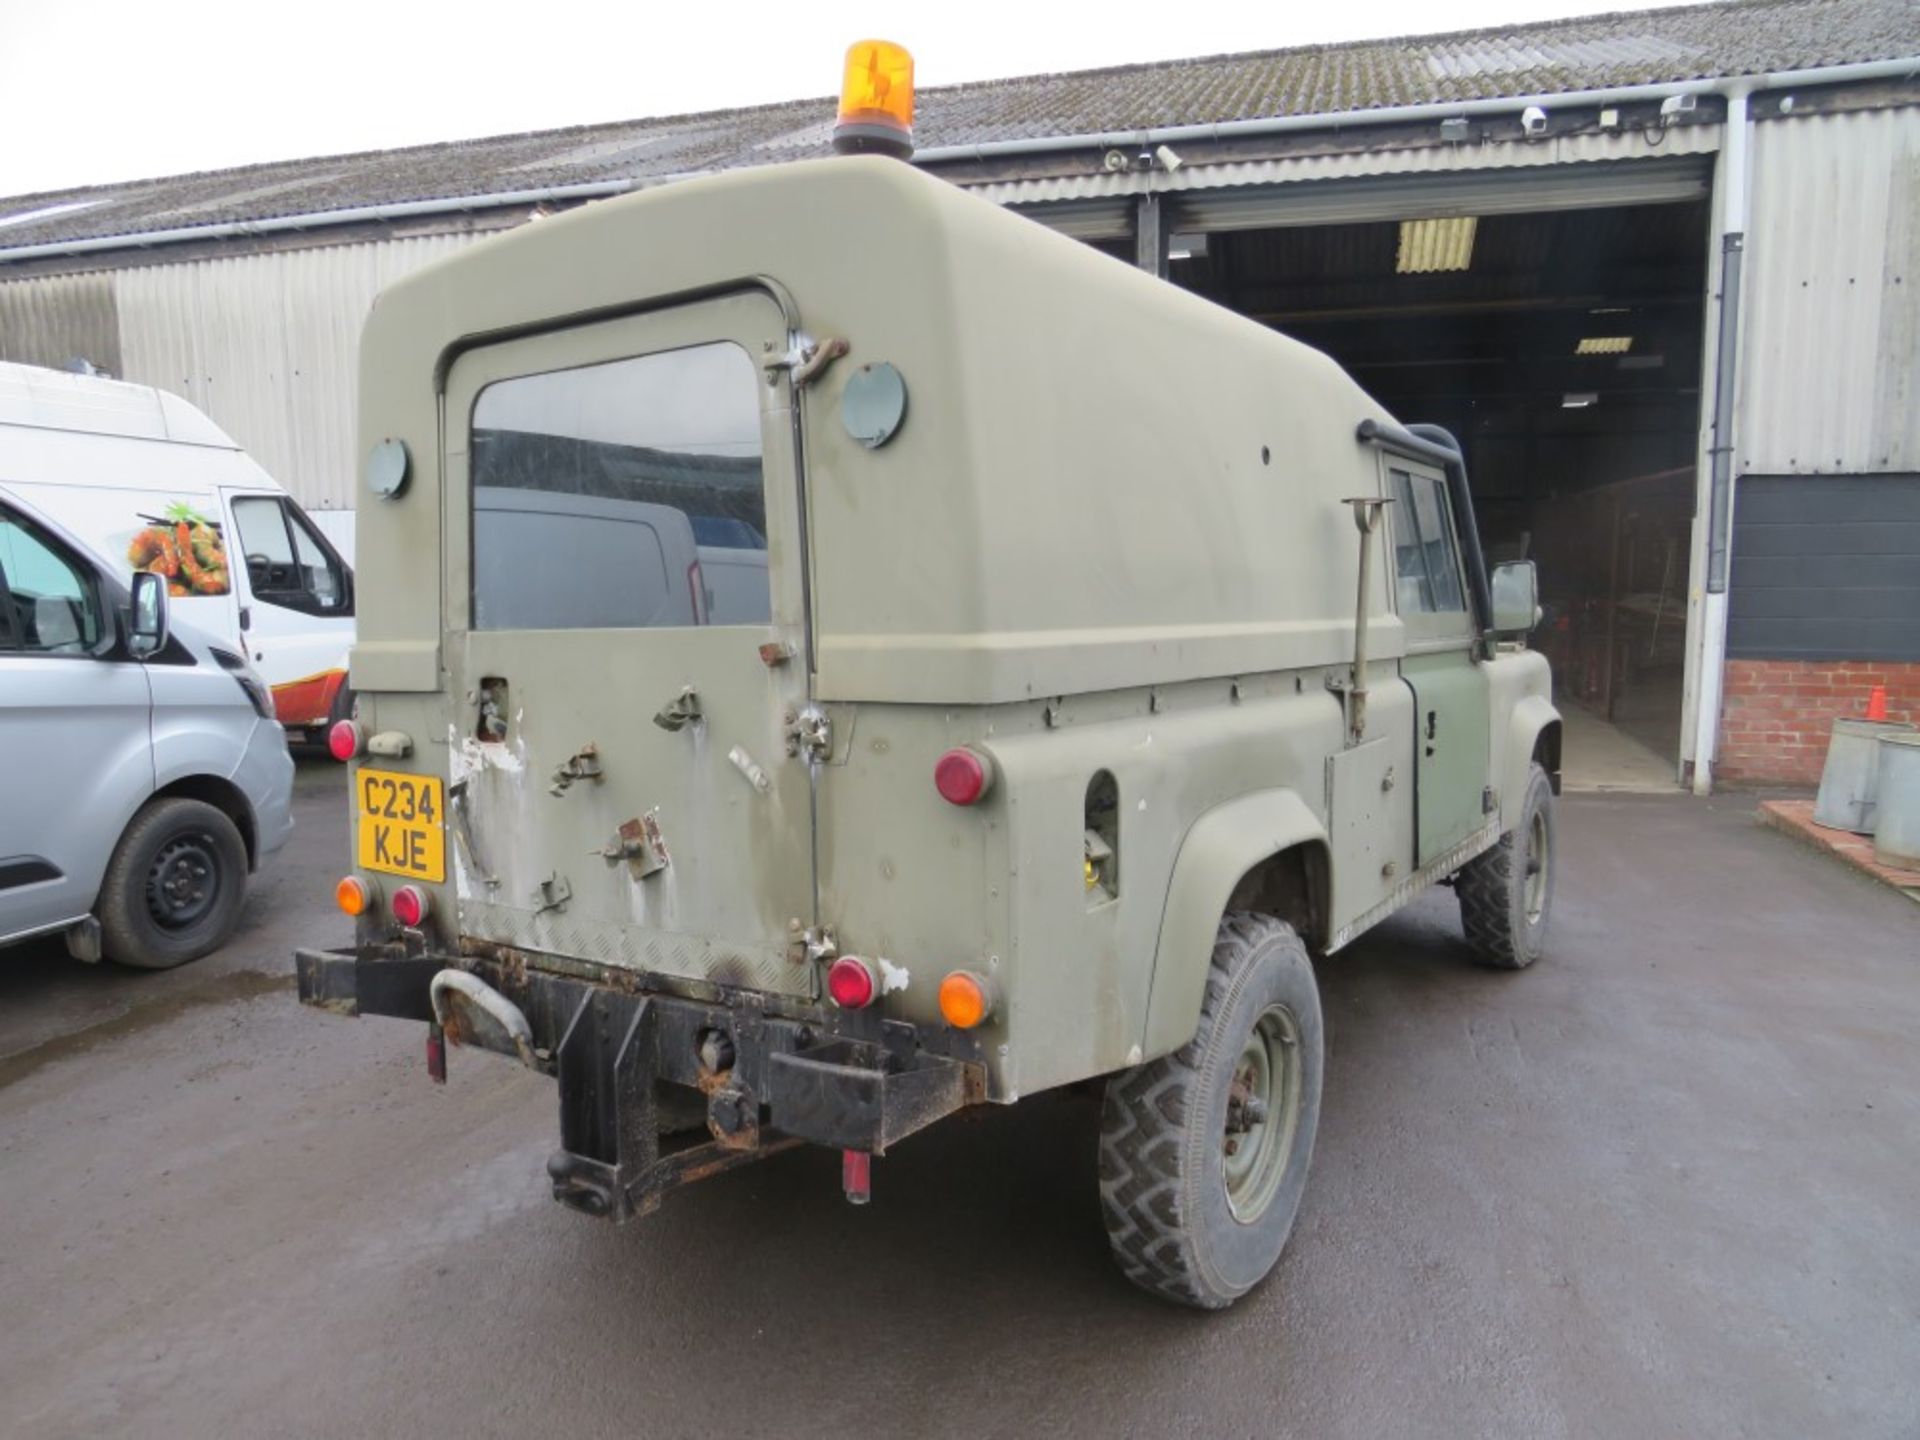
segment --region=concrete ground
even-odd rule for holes
[[[1675,763],[1638,740],[1626,727],[1608,723],[1599,712],[1580,703],[1562,698],[1559,703],[1563,722],[1563,784],[1569,791],[1656,794],[1672,794],[1679,788]]]
[[[1094,1103],[1050,1096],[944,1124],[876,1166],[874,1205],[858,1211],[840,1201],[833,1155],[794,1153],[673,1197],[657,1216],[618,1231],[552,1205],[541,1168],[556,1133],[550,1083],[494,1057],[457,1054],[446,1090],[425,1081],[417,1026],[302,1013],[290,994],[290,946],[342,937],[327,896],[347,843],[336,772],[304,776],[298,837],[259,879],[242,933],[225,953],[155,977],[74,965],[45,947],[7,953],[0,978],[0,1432],[12,1437],[825,1434],[1351,1436],[1914,1436],[1920,1412],[1920,921],[1909,902],[1753,823],[1751,800],[1589,795],[1567,799],[1552,954],[1527,974],[1481,971],[1464,955],[1449,895],[1435,896],[1321,967],[1331,1051],[1315,1170],[1292,1245],[1269,1283],[1218,1317],[1172,1310],[1133,1291],[1109,1267],[1093,1194]]]

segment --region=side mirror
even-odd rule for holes
[[[1541,617],[1537,594],[1537,578],[1534,562],[1527,560],[1500,564],[1490,574],[1494,632],[1502,635],[1523,634],[1532,630]]]
[[[133,575],[130,614],[129,650],[137,658],[143,659],[154,654],[164,647],[169,637],[167,580],[163,577],[149,572],[140,572]]]

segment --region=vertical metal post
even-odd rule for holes
[[[1734,439],[1734,409],[1737,392],[1740,286],[1749,200],[1751,127],[1747,91],[1738,88],[1728,95],[1722,152],[1721,282],[1715,344],[1715,382],[1709,458],[1709,495],[1705,544],[1707,571],[1704,589],[1695,722],[1693,790],[1698,794],[1711,793],[1724,681]]]
[[[1360,548],[1352,681],[1349,692],[1349,727],[1351,739],[1356,743],[1364,736],[1367,697],[1368,635],[1372,538],[1388,500],[1383,496],[1349,498],[1344,502],[1351,506],[1355,524],[1360,536]]]
[[[1167,278],[1169,271],[1169,236],[1166,229],[1165,207],[1160,197],[1152,194],[1138,196],[1135,209],[1136,266],[1160,278]]]

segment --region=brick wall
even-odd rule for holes
[[[1864,717],[1872,686],[1887,686],[1887,719],[1920,722],[1920,663],[1731,659],[1726,662],[1720,744],[1714,772],[1716,783],[1818,785],[1834,718]]]

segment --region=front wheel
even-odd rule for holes
[[[1223,921],[1215,943],[1199,1029],[1181,1050],[1115,1077],[1106,1088],[1100,1143],[1100,1195],[1115,1261],[1132,1282],[1161,1297],[1202,1309],[1222,1309],[1253,1288],[1277,1263],[1303,1195],[1319,1110],[1325,1052],[1318,990],[1305,946],[1290,926],[1264,914],[1232,914]]]
[[[1552,898],[1557,840],[1557,824],[1551,783],[1545,770],[1537,763],[1532,766],[1519,823],[1494,846],[1460,869],[1455,884],[1465,935],[1483,962],[1496,968],[1519,969],[1531,965],[1542,953]]]
[[[238,924],[248,870],[245,845],[233,821],[219,809],[196,800],[170,796],[150,804],[131,821],[109,864],[97,909],[105,955],[120,964],[147,969],[170,968],[196,959],[224,943]]]

